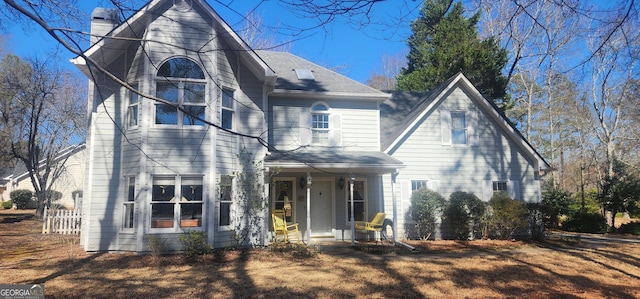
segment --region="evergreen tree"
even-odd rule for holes
[[[464,8],[460,2],[453,4],[451,0],[426,0],[421,9],[419,18],[412,22],[411,27],[413,33],[407,42],[410,49],[407,66],[398,78],[398,89],[413,91],[428,91],[445,81],[457,73],[462,72],[476,87],[484,96],[494,101],[504,110],[508,110],[512,105],[506,93],[507,79],[501,72],[507,62],[507,51],[499,46],[498,40],[491,38],[483,40],[478,39],[477,25],[480,15],[479,11],[467,19],[464,15]]]

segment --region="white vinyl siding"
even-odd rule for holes
[[[341,147],[345,150],[379,150],[379,129],[378,117],[379,113],[375,102],[339,101],[326,101],[331,108],[329,120],[328,146],[334,146]],[[270,108],[269,123],[269,143],[282,150],[289,150],[312,144],[311,123],[312,125],[310,106],[301,106],[300,99],[286,98],[277,98],[269,99]],[[313,104],[309,100],[308,105]]]
[[[526,202],[536,202],[540,200],[539,191],[539,181],[535,179],[533,163],[519,149],[513,140],[507,137],[497,124],[487,117],[482,109],[469,99],[467,93],[455,87],[448,96],[434,108],[433,112],[420,121],[413,131],[394,148],[389,154],[404,163],[406,167],[400,170],[397,178],[396,193],[398,201],[398,220],[399,238],[407,235],[404,219],[410,205],[411,187],[411,180],[436,178],[438,183],[433,186],[447,200],[451,193],[457,191],[471,192],[484,200],[489,200],[493,192],[490,186],[491,195],[484,195],[485,181],[491,182],[498,179],[509,181],[516,198]],[[450,132],[450,130],[444,130],[449,122],[443,121],[450,117],[449,113],[440,113],[443,111],[477,111],[477,125],[474,129],[478,139],[478,146],[442,146],[446,142],[450,143],[450,135],[443,138],[441,132]],[[385,211],[392,211],[391,175],[383,175],[385,206]]]

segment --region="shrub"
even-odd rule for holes
[[[6,201],[2,202],[2,208],[5,209],[11,209],[13,206],[13,202],[11,201]]]
[[[498,192],[491,197],[489,204],[492,210],[492,216],[490,221],[491,225],[490,225],[499,237],[503,239],[511,239],[517,230],[526,228],[528,223],[527,216],[528,212],[525,204],[517,200],[509,198],[507,194],[503,192]]]
[[[592,233],[607,233],[607,226],[605,218],[601,215],[596,213],[577,213],[562,224],[562,228],[567,231],[575,232]]]
[[[423,188],[414,192],[411,197],[411,215],[413,220],[417,222],[418,226],[418,233],[420,238],[427,239],[435,232],[437,225],[447,201],[437,192],[424,188]]]
[[[33,206],[34,203],[32,199],[33,195],[33,192],[29,190],[23,189],[18,189],[20,190],[15,190],[10,193],[10,197],[12,202],[16,205],[17,209],[27,209]]]
[[[481,221],[485,211],[485,203],[472,193],[469,193],[461,191],[456,191],[450,195],[450,198],[444,214],[452,228],[455,239],[466,240],[471,236],[479,235],[481,231]]]
[[[569,214],[570,208],[573,201],[570,192],[557,188],[549,188],[543,193],[543,197],[541,203],[541,212],[543,213],[544,221],[545,226],[550,227],[558,227],[559,219],[560,216]]]
[[[209,253],[212,251],[212,246],[207,243],[207,236],[205,232],[201,231],[186,231],[178,237],[178,238],[182,245],[183,251],[184,256],[188,259],[192,259],[197,256]]]
[[[163,238],[153,235],[147,235],[146,237],[147,241],[147,245],[149,250],[151,254],[154,258],[158,258],[162,253],[166,252],[168,246],[166,242]]]
[[[640,235],[640,222],[632,222],[621,225],[616,231],[617,233],[626,234]]]

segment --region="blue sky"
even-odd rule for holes
[[[391,56],[401,52],[406,48],[405,40],[410,33],[408,22],[396,27],[387,24],[399,24],[393,18],[400,9],[413,14],[404,20],[408,21],[417,17],[417,7],[400,8],[392,1],[385,1],[375,6],[373,23],[361,28],[355,24],[348,24],[345,19],[336,19],[329,26],[306,31],[298,36],[293,36],[289,33],[278,35],[279,42],[294,40],[290,47],[290,52],[326,67],[340,66],[340,73],[361,82],[365,82],[372,72],[380,67],[380,62],[383,55]],[[241,19],[241,15],[253,8],[262,17],[264,25],[270,28],[276,27],[284,31],[288,26],[309,27],[314,25],[313,20],[300,18],[281,6],[278,1],[230,1],[233,12],[215,1],[209,1],[216,11],[236,30],[242,29],[238,23]],[[9,29],[8,51],[24,58],[37,57],[42,60],[56,51],[56,43],[48,34],[34,26],[26,28],[18,24]],[[86,26],[81,30],[89,32],[89,16],[94,7],[105,6],[105,1],[84,1],[79,1],[80,9],[86,13]],[[62,48],[59,53],[60,65],[73,68],[67,61],[75,56]],[[383,21],[386,24],[375,24]],[[262,3],[256,9],[258,2]]]

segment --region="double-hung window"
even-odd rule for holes
[[[219,190],[219,221],[218,226],[223,227],[231,225],[231,218],[232,198],[232,194],[233,176],[223,175],[220,177]]]
[[[329,145],[329,129],[330,131],[329,120],[330,115],[329,113],[329,109],[326,105],[322,104],[315,104],[311,109],[311,123],[312,143],[316,144]]]
[[[203,181],[202,177],[178,177],[153,177],[151,208],[151,228],[193,228],[202,227],[203,199]]]
[[[230,130],[234,129],[233,128],[233,124],[235,107],[234,92],[233,90],[228,89],[224,88],[226,89],[222,89],[222,94],[221,117],[221,124],[222,128]]]
[[[479,146],[479,136],[477,126],[478,126],[477,113],[476,111],[454,111],[440,110],[442,139],[442,144],[445,145],[457,147],[472,146]]]
[[[129,102],[127,110],[127,127],[130,128],[134,127],[138,125],[138,115],[139,105],[138,94],[132,91],[129,91]],[[138,90],[138,85],[136,84],[132,84],[133,89]]]
[[[367,221],[366,212],[366,197],[365,180],[355,180],[353,183],[353,205],[354,217],[355,221]],[[349,182],[347,190],[347,210],[347,223],[350,223],[351,219],[351,182]]]
[[[167,61],[160,67],[157,74],[156,91],[156,96],[170,103],[155,103],[155,124],[160,125],[191,126],[204,126],[206,103],[206,82],[204,73],[200,67],[194,62],[185,58],[175,58]]]
[[[467,127],[465,117],[465,112],[451,112],[451,141],[453,145],[467,145]]]
[[[134,229],[134,219],[135,197],[135,177],[125,177],[125,198],[123,206],[123,210],[122,229],[125,230]]]

